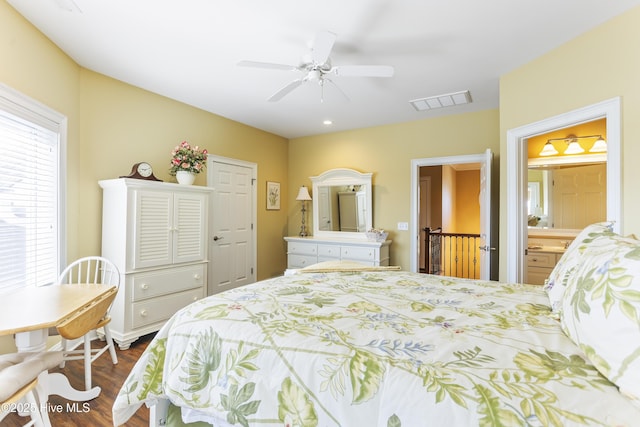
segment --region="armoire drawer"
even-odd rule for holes
[[[132,304],[132,309],[131,328],[137,328],[167,320],[180,309],[204,297],[204,288],[202,288],[162,296],[138,302]]]
[[[362,247],[342,246],[341,249],[341,260],[352,260],[375,261],[375,248]]]
[[[192,265],[133,274],[130,278],[130,285],[132,288],[132,300],[133,302],[164,295],[171,294],[185,290],[196,288],[201,288],[204,286],[205,268],[205,264]]]

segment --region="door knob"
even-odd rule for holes
[[[223,237],[214,236],[213,239],[215,241],[217,241],[223,239]]]

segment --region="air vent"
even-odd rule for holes
[[[465,104],[472,102],[470,94],[468,90],[424,98],[422,98],[409,101],[417,111],[422,111]]]

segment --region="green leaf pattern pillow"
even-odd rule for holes
[[[558,313],[561,311],[563,296],[569,280],[574,273],[575,269],[579,266],[583,259],[583,254],[588,245],[589,247],[594,238],[603,234],[612,235],[613,222],[603,222],[590,225],[582,230],[567,249],[552,271],[543,288],[547,293],[553,312]],[[594,252],[594,247],[589,248]]]
[[[606,377],[618,386],[621,392],[634,399],[640,399],[640,241],[620,236],[612,232],[593,233],[589,240],[583,241],[582,261],[576,265],[570,277],[562,300],[561,321],[563,330],[577,343],[597,369]]]

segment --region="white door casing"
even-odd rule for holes
[[[489,149],[485,151],[484,160],[481,164],[480,173],[480,192],[479,196],[480,214],[480,278],[483,280],[490,280],[491,256],[491,251],[496,250],[492,247],[491,236],[491,181],[493,154]]]
[[[621,130],[620,98],[616,97],[608,100],[507,131],[506,161],[507,165],[506,178],[507,193],[506,208],[507,212],[506,249],[506,282],[522,282],[524,278],[525,262],[525,252],[527,237],[527,215],[526,211],[527,191],[527,138],[602,118],[606,118],[607,144],[607,220],[614,221],[614,231],[618,232],[622,230],[622,219]]]
[[[208,161],[207,183],[214,189],[211,199],[209,237],[208,295],[255,282],[257,275],[257,262],[256,225],[257,215],[256,190],[257,164],[210,155]]]
[[[431,227],[431,177],[420,177],[418,203],[419,208],[418,212],[419,216],[419,226],[418,230],[419,238],[419,268],[426,270],[425,259],[423,255],[426,249],[425,244],[425,238],[422,237],[422,231],[427,227]]]
[[[483,262],[481,257],[480,275],[482,280],[489,280],[490,276],[490,271],[491,257],[493,252],[491,249],[491,232],[490,228],[491,222],[491,202],[490,198],[491,194],[491,163],[493,155],[490,149],[486,149],[485,153],[473,155],[467,155],[433,158],[411,159],[411,214],[410,235],[412,236],[410,246],[410,271],[417,272],[419,264],[419,251],[418,251],[420,236],[419,219],[419,197],[420,167],[428,166],[451,165],[477,163],[486,169],[486,175],[484,181],[481,179],[480,201],[481,211],[485,211],[486,220],[480,224],[481,227],[480,234],[485,237],[483,242],[480,245],[490,250],[480,252],[486,252],[486,256]],[[482,188],[483,184],[487,188]]]

